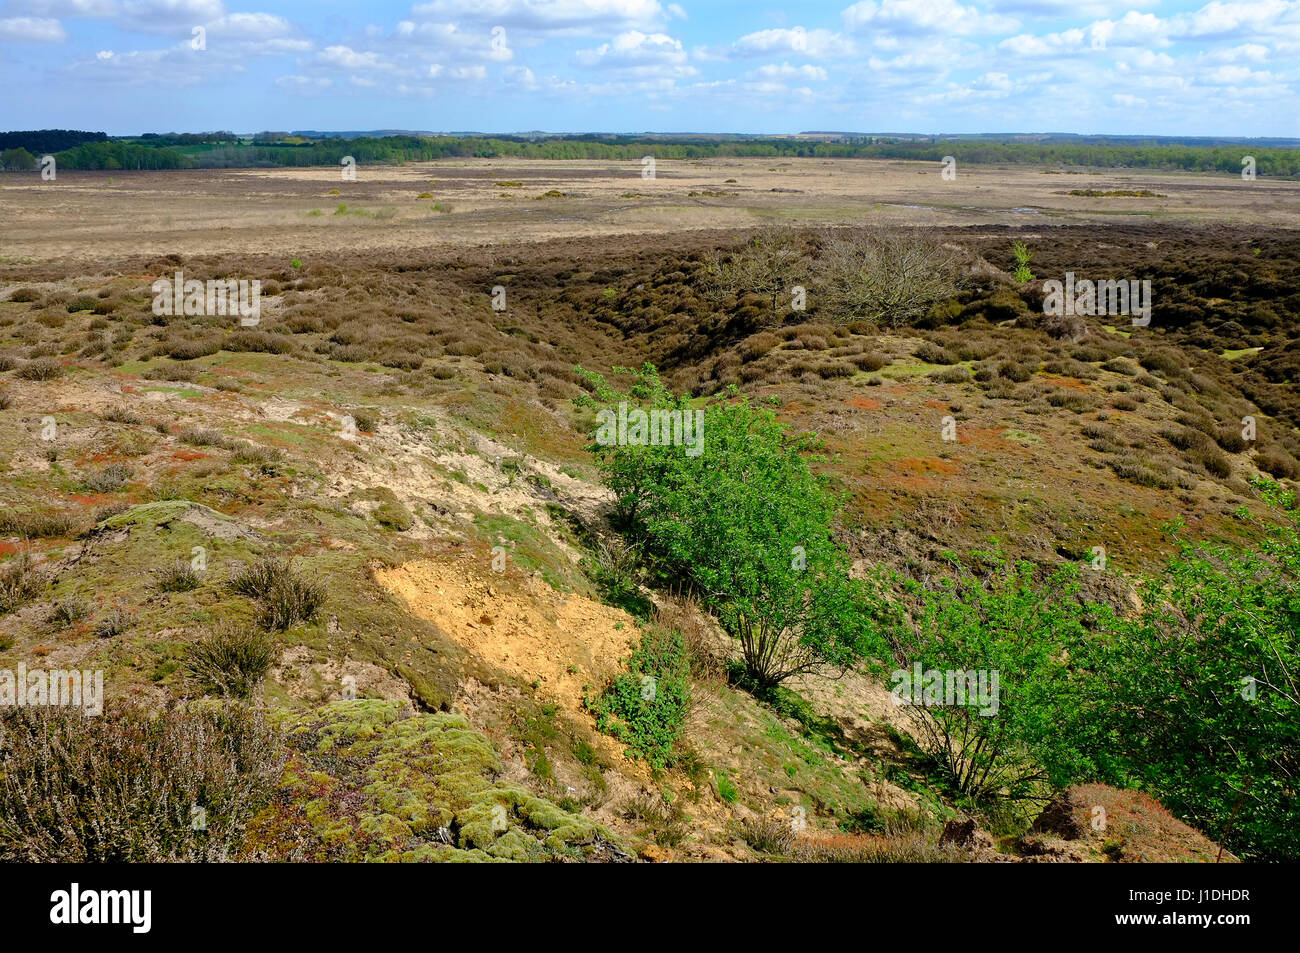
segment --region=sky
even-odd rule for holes
[[[883,0],[771,3],[760,0],[435,0],[413,3],[370,0],[0,0],[0,129],[75,128],[126,136],[146,132],[349,130],[792,133],[813,130],[928,133],[1037,132],[1131,135],[1300,137],[1300,0]]]

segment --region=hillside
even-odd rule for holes
[[[1062,214],[1031,225],[946,219],[920,231],[892,219],[825,220],[813,196],[657,197],[665,206],[614,236],[587,232],[610,192],[575,196],[529,200],[555,234],[473,243],[383,232],[382,196],[361,199],[360,221],[313,234],[315,218],[287,224],[281,252],[208,234],[195,247],[164,254],[170,224],[153,218],[97,247],[62,231],[43,255],[27,196],[13,256],[0,260],[0,668],[103,671],[106,716],[66,722],[65,798],[82,771],[113,787],[120,765],[142,757],[176,790],[145,809],[151,835],[131,847],[91,833],[96,807],[84,804],[63,840],[22,805],[43,759],[37,714],[7,711],[0,855],[6,859],[590,860],[1183,861],[1294,856],[1295,749],[1246,753],[1218,802],[1179,778],[1142,777],[1132,764],[1104,764],[1094,749],[1057,755],[1021,797],[955,789],[914,717],[892,702],[888,671],[913,657],[901,634],[957,624],[943,586],[997,585],[1019,561],[1040,595],[1062,569],[1078,581],[1059,627],[1106,633],[1103,608],[1136,626],[1170,571],[1182,543],[1264,553],[1300,477],[1300,237],[1284,226],[1121,215],[1101,226]],[[726,604],[618,519],[617,492],[592,438],[603,379],[620,387],[648,364],[681,404],[704,412],[706,448],[726,406],[767,410],[786,435],[816,435],[799,457],[833,500],[825,543],[860,582],[888,577],[878,608],[906,618],[869,652],[761,687],[748,682]],[[952,293],[878,317],[849,314],[828,269],[837,248],[919,240],[952,271]],[[1152,282],[1150,326],[1108,315],[1053,322],[1044,313],[1045,281],[1068,272]],[[263,298],[254,327],[228,315],[158,315],[151,284],[178,272],[197,280],[258,277]],[[725,278],[775,242],[790,273],[778,292]],[[713,203],[748,223],[672,229],[673,202]],[[123,198],[73,178],[63,200],[107,217]],[[517,189],[498,166],[473,170],[479,192]],[[637,707],[635,685],[653,672],[664,708]],[[233,171],[203,186],[235,197],[245,186]],[[205,799],[205,834],[188,831],[192,798]],[[1016,277],[1015,241],[1029,249],[1031,277]],[[790,310],[786,288],[807,283],[806,309]],[[468,205],[466,229],[489,229],[490,214]],[[236,198],[246,222],[266,213],[256,199]],[[1213,675],[1235,685],[1240,654]],[[338,202],[315,182],[309,203]],[[272,201],[299,201],[296,179]]]

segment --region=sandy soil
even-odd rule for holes
[[[591,717],[582,704],[586,685],[598,685],[619,670],[620,663],[630,654],[638,626],[626,612],[576,595],[559,593],[537,577],[513,578],[513,573],[497,573],[468,557],[456,559],[432,559],[410,562],[395,568],[377,570],[374,577],[381,585],[404,600],[414,614],[434,622],[461,645],[524,683],[538,682],[540,694],[552,696],[572,719],[592,725]],[[621,745],[610,749],[621,756]]]

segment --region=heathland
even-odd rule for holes
[[[1123,860],[1296,857],[1300,597],[1295,492],[1300,473],[1300,182],[1233,172],[1076,167],[1059,156],[964,162],[950,179],[940,161],[788,155],[657,158],[650,178],[640,158],[461,158],[339,166],[81,170],[0,174],[0,670],[103,671],[107,705],[99,718],[29,707],[4,710],[0,778],[0,857],[34,859]],[[703,450],[597,442],[597,413],[619,405],[702,414]],[[1150,281],[1150,323],[1117,313],[1044,314],[1044,281]],[[155,281],[259,281],[257,323],[226,313],[158,314]],[[896,705],[897,674],[921,671],[999,673],[997,705]]]

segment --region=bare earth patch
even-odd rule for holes
[[[593,721],[583,706],[585,686],[597,686],[619,669],[620,662],[630,654],[638,627],[627,613],[580,596],[557,592],[536,576],[521,577],[479,568],[471,558],[426,559],[375,572],[376,580],[389,591],[405,600],[413,614],[436,623],[457,643],[524,683],[537,682],[541,694],[553,696],[567,715],[592,725]]]

